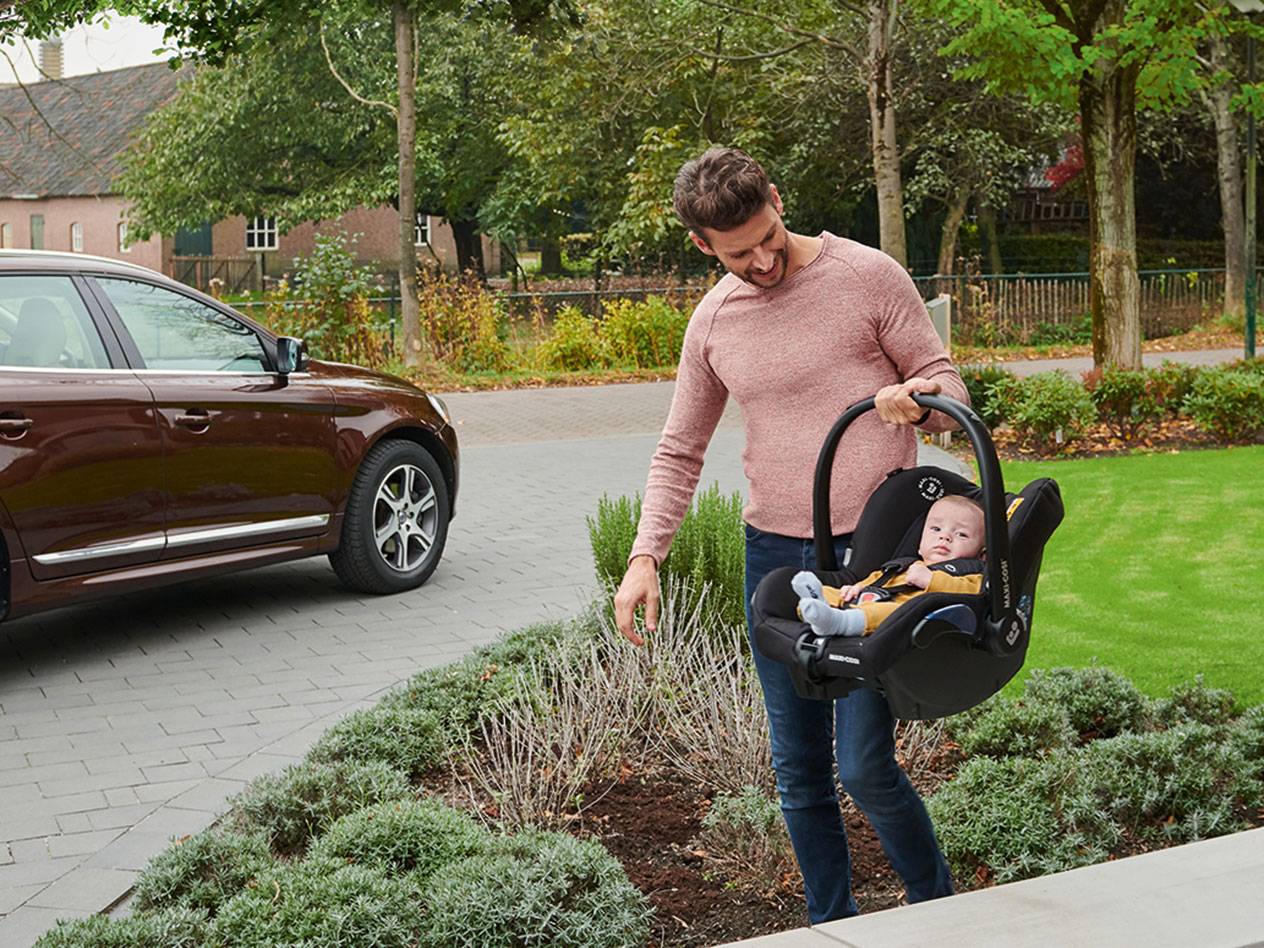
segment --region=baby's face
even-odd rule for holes
[[[983,548],[984,538],[984,520],[982,511],[973,503],[953,497],[946,497],[936,502],[928,512],[919,547],[919,556],[929,565],[954,559],[978,557]]]

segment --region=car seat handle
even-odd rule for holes
[[[987,427],[969,406],[945,396],[914,393],[911,398],[921,407],[942,412],[957,422],[971,442],[979,469],[985,518],[986,564],[989,600],[983,639],[989,650],[997,654],[1010,654],[1019,640],[1023,619],[1017,608],[1006,515],[1004,485],[994,445]],[[818,567],[823,570],[837,570],[838,566],[833,547],[830,508],[830,489],[835,455],[843,434],[854,420],[875,407],[875,398],[869,397],[849,406],[834,424],[821,448],[815,474],[813,496],[814,545]]]

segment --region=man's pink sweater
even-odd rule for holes
[[[819,448],[833,423],[846,407],[890,384],[916,376],[940,383],[943,394],[969,404],[965,388],[938,338],[911,278],[894,260],[878,250],[824,232],[822,251],[815,259],[770,290],[751,286],[729,273],[698,304],[686,331],[671,410],[650,466],[638,533],[631,555],[650,554],[660,565],[693,497],[708,444],[730,394],[739,405],[745,430],[744,470],[749,483],[749,499],[742,518],[757,530],[804,538],[812,537],[812,482]],[[887,425],[870,411],[851,424],[838,448],[832,481],[831,512],[833,534],[852,532],[867,498],[889,472],[916,464],[917,438],[912,426]],[[933,432],[956,427],[948,417],[934,412],[922,427]]]

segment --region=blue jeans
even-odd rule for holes
[[[785,666],[764,657],[754,646],[750,600],[763,576],[779,567],[815,568],[814,542],[760,531],[746,524],[746,614],[754,656],[770,724],[773,761],[782,810],[804,881],[809,919],[812,924],[859,914],[852,892],[850,859],[833,770],[835,755],[842,786],[869,819],[890,862],[904,882],[909,903],[953,894],[952,880],[924,804],[895,759],[894,721],[884,697],[865,687],[833,702],[799,698]],[[850,542],[850,534],[834,538],[839,564]]]

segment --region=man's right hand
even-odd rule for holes
[[[660,597],[656,561],[650,555],[641,555],[632,559],[614,599],[616,625],[622,635],[635,645],[640,646],[644,641],[635,629],[635,612],[638,606],[645,604],[645,629],[650,632],[656,631]]]

